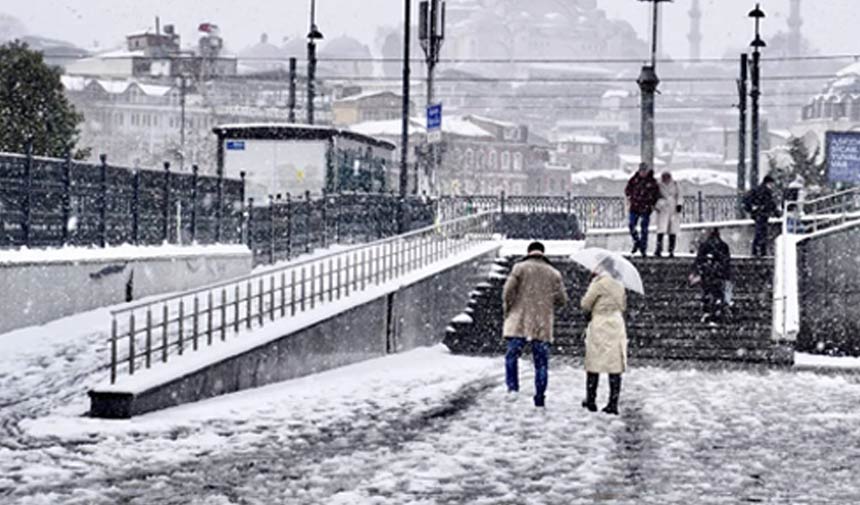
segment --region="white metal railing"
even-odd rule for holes
[[[197,351],[204,346],[213,346],[245,328],[262,327],[266,322],[293,316],[320,305],[337,301],[354,293],[405,275],[464,251],[475,244],[492,240],[497,212],[487,212],[452,220],[400,235],[228,281],[181,293],[123,307],[111,312],[110,361],[111,384],[122,370],[132,375],[141,368],[149,368],[158,362],[167,362],[171,356]]]

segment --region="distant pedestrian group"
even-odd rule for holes
[[[681,216],[683,209],[683,197],[680,186],[667,171],[662,174],[659,182],[655,179],[653,171],[643,162],[636,173],[629,179],[625,189],[628,211],[628,225],[633,244],[632,254],[638,253],[643,256],[647,256],[648,239],[652,213],[656,211],[657,225],[657,241],[654,256],[662,257],[664,242],[664,238],[668,238],[668,255],[673,258],[677,241],[677,236],[680,232]]]

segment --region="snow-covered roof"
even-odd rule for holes
[[[641,162],[641,158],[639,155],[623,154],[619,154],[620,161],[625,164],[637,165]],[[654,166],[666,166],[666,163],[658,159],[654,159]]]
[[[371,91],[349,96],[336,100],[336,102],[351,102],[373,97],[384,95],[391,95],[395,96],[399,98],[401,96],[391,91],[384,91]]]
[[[836,75],[837,77],[856,76],[860,76],[860,62],[855,62],[837,71]]]
[[[113,94],[121,94],[125,92],[132,83],[133,82],[128,81],[108,80],[94,80],[90,82],[95,82],[103,89],[108,93]]]
[[[559,140],[559,142],[569,143],[590,144],[601,144],[605,145],[611,142],[603,136],[596,135],[570,134],[572,135],[563,135]]]
[[[390,120],[368,121],[348,126],[349,130],[363,135],[376,136],[395,137],[401,135],[402,131],[402,123],[400,119]],[[425,128],[422,121],[416,118],[411,118],[409,122],[409,134],[422,134],[426,132]]]
[[[443,133],[465,137],[493,139],[495,138],[492,134],[475,124],[466,120],[461,117],[449,117],[442,120],[442,129]]]
[[[71,91],[83,91],[90,80],[84,77],[75,76],[63,75],[61,77],[61,82],[66,90]]]
[[[141,50],[131,51],[123,49],[118,50],[110,51],[98,54],[93,56],[93,59],[117,59],[137,57],[145,57],[145,52]]]
[[[144,84],[138,83],[138,85],[145,94],[149,96],[163,96],[169,93],[172,88],[171,86]]]
[[[472,114],[463,117],[467,120],[471,119],[492,124],[504,128],[514,128],[518,126],[514,123],[478,115]]]
[[[631,96],[630,92],[626,90],[614,89],[605,91],[601,98],[627,98]]]

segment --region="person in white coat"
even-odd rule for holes
[[[618,275],[612,258],[606,258],[594,271],[594,275],[587,291],[581,301],[581,306],[584,311],[591,313],[591,320],[586,331],[585,369],[586,373],[586,397],[581,406],[592,412],[597,410],[596,399],[600,373],[605,373],[609,375],[610,394],[608,403],[602,412],[619,415],[618,405],[621,387],[621,375],[627,369],[627,336],[624,315],[626,308],[626,293],[624,285],[616,279]]]
[[[658,257],[662,256],[664,235],[668,235],[668,257],[674,257],[674,250],[676,245],[677,235],[680,231],[681,215],[683,208],[683,198],[678,182],[673,179],[670,173],[663,172],[658,185],[660,195],[655,207],[657,214],[657,237],[654,255]]]

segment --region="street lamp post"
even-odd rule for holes
[[[760,21],[765,17],[765,13],[760,9],[760,4],[756,4],[755,10],[750,11],[748,16],[755,19],[755,37],[750,45],[753,49],[751,71],[751,121],[752,125],[751,138],[751,152],[750,183],[751,187],[755,187],[759,182],[760,132],[759,105],[759,99],[761,94],[760,85],[760,49],[767,46],[760,36]]]
[[[426,104],[428,108],[434,105],[434,76],[435,68],[439,61],[440,53],[444,38],[445,10],[446,6],[444,1],[436,0],[421,0],[419,14],[419,39],[424,52],[427,69],[427,81]],[[435,174],[437,159],[437,151],[434,144],[428,137],[427,156],[428,175],[431,181],[435,180]],[[416,185],[416,192],[419,190]]]
[[[640,88],[641,95],[640,154],[641,162],[647,165],[649,170],[653,170],[655,153],[655,95],[660,82],[656,72],[656,58],[658,39],[659,3],[673,0],[639,0],[653,3],[652,20],[651,65],[643,65],[637,83]]]
[[[322,33],[318,29],[315,23],[315,0],[311,0],[310,17],[310,25],[309,32],[307,36],[308,40],[307,50],[308,54],[308,72],[307,95],[307,120],[308,124],[314,124],[314,109],[315,87],[315,78],[317,61],[316,56],[316,41],[324,38]]]
[[[401,146],[401,152],[399,182],[399,203],[397,209],[397,217],[398,231],[402,234],[405,230],[405,200],[408,189],[408,162],[409,140],[410,62],[411,10],[411,0],[404,0],[404,45],[402,91]]]

